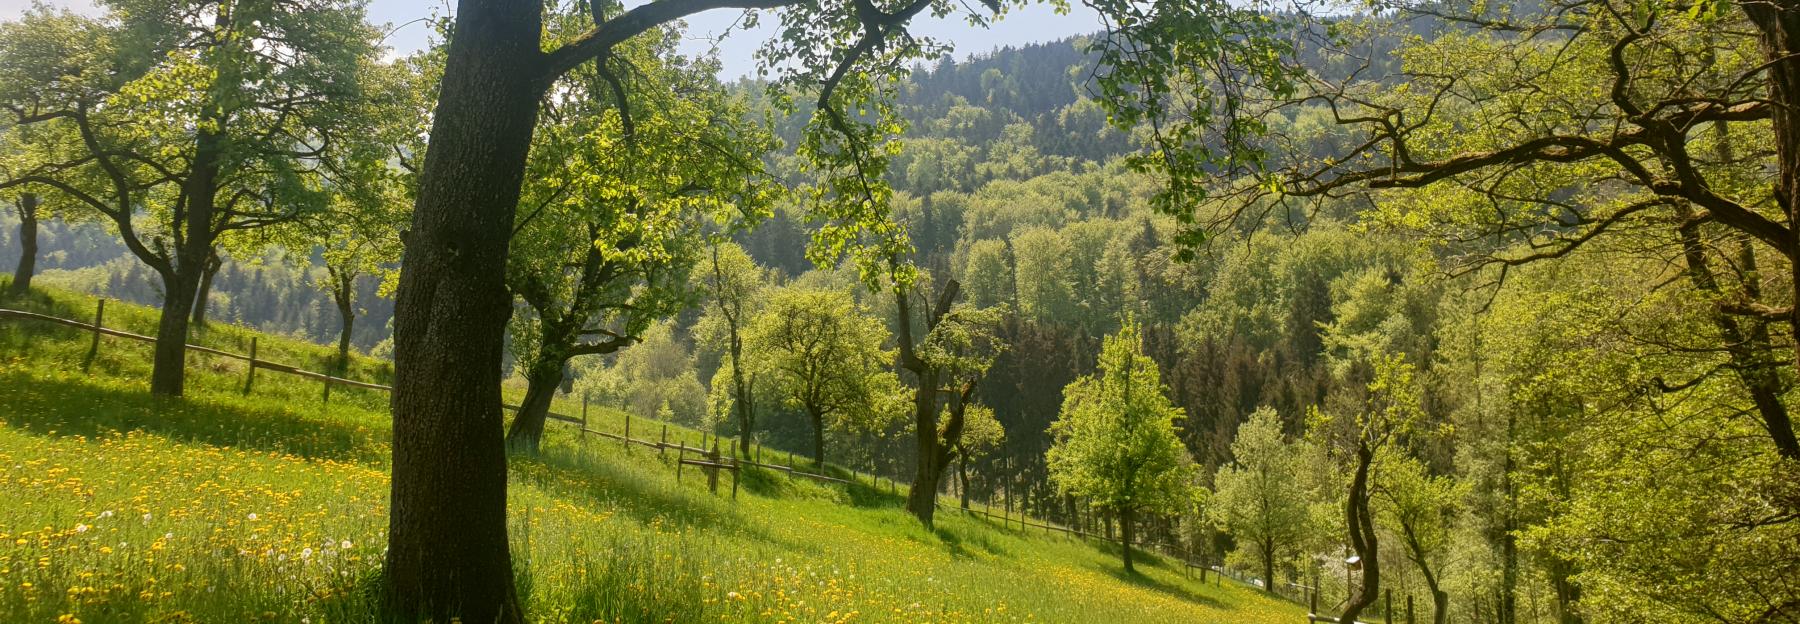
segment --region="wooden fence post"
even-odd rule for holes
[[[246,396],[251,392],[255,376],[255,371],[257,366],[258,338],[253,335],[250,346],[249,360],[246,380],[242,391]]]
[[[627,453],[629,453],[631,444],[630,434],[631,424],[631,420],[630,411],[625,411],[624,428],[624,432],[622,438],[622,442]]]
[[[588,392],[584,391],[582,398],[582,410],[581,417],[582,421],[581,426],[584,436],[589,427],[589,408],[590,396]]]
[[[661,432],[661,441],[659,447],[661,454],[666,457],[668,435],[667,437],[668,429],[666,423],[662,425]]]
[[[1393,602],[1392,589],[1388,587],[1385,591],[1384,616],[1384,620],[1390,624],[1394,623],[1393,614]]]
[[[679,484],[682,480],[683,464],[683,460],[685,456],[686,447],[684,443],[678,447],[677,472],[677,480]]]
[[[708,467],[707,471],[708,477],[708,486],[711,493],[716,495],[717,491],[718,473],[718,465],[720,457],[720,452],[717,439],[715,438],[711,449],[706,458],[714,465]]]
[[[97,358],[98,351],[102,334],[101,330],[104,316],[105,299],[100,297],[97,301],[90,349],[83,362],[83,372],[87,373],[91,367],[92,362]]]
[[[1408,624],[1414,624],[1414,607],[1413,596],[1409,594],[1406,600],[1406,620]]]

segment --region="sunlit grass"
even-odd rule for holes
[[[81,372],[89,337],[72,329],[0,324],[0,622],[228,622],[258,620],[333,622],[371,620],[386,529],[388,428],[384,393],[341,389],[324,406],[314,382],[262,372],[251,395],[242,394],[243,364],[190,355],[189,396],[175,401],[148,396],[149,347],[107,338],[89,374]],[[534,622],[1294,622],[1302,611],[1234,585],[1215,586],[1184,578],[1177,565],[1151,558],[1137,577],[1120,574],[1115,547],[997,526],[946,509],[935,531],[926,531],[902,511],[899,499],[866,486],[828,486],[763,471],[747,471],[734,501],[726,478],[715,497],[692,466],[678,484],[670,456],[591,436],[583,443],[568,425],[553,424],[541,458],[514,460],[509,510],[520,593]],[[286,363],[323,362],[330,349],[265,336],[258,350]],[[108,303],[109,327],[153,323],[155,311]],[[36,308],[79,318],[80,300],[58,294],[35,299]],[[248,337],[242,330],[217,325],[197,339],[225,344]],[[386,373],[380,362],[360,362],[357,371],[373,381]]]

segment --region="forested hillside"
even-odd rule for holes
[[[385,55],[354,1],[325,0],[329,18],[271,6],[273,18],[234,22],[222,2],[171,13],[122,2],[97,19],[40,7],[0,27],[0,194],[17,209],[0,219],[0,257],[24,257],[12,301],[50,287],[162,307],[150,391],[180,396],[190,364],[179,345],[211,321],[338,345],[333,372],[350,375],[355,352],[393,363],[391,540],[378,586],[404,616],[525,620],[509,554],[508,477],[555,453],[552,410],[600,408],[698,431],[740,462],[773,448],[824,471],[861,471],[912,485],[893,502],[927,530],[958,509],[987,506],[1119,540],[1120,582],[1157,587],[1135,571],[1146,548],[1235,573],[1261,589],[1350,621],[1411,613],[1434,622],[1800,622],[1800,449],[1789,412],[1799,360],[1800,20],[1793,2],[1378,2],[1370,6],[1248,6],[1202,0],[1091,4],[1109,28],[1088,36],[954,56],[905,30],[922,10],[984,22],[993,10],[945,2],[776,4],[782,30],[760,53],[767,77],[721,83],[715,58],[680,54],[679,0],[629,8],[579,2],[495,12],[521,21],[436,22],[433,44],[413,55]],[[967,556],[954,535],[926,530],[924,552]],[[205,35],[176,40],[146,34],[177,27]]]

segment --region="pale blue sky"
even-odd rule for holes
[[[1056,15],[1048,5],[1036,4],[1015,12],[987,29],[968,26],[959,16],[942,19],[922,17],[915,20],[915,32],[952,43],[958,58],[999,48],[1055,39],[1097,31],[1101,27],[1095,13],[1077,4],[1070,15]],[[401,26],[388,38],[388,44],[403,53],[423,46],[428,29],[412,21],[446,10],[455,0],[371,0],[369,7],[370,21]],[[719,42],[723,66],[722,78],[733,79],[753,73],[755,68],[752,54],[774,30],[772,22],[756,30],[735,32]],[[690,19],[689,40],[685,47],[689,53],[704,51],[741,16],[740,11],[713,11]],[[33,0],[0,0],[0,19],[11,20],[23,13]],[[87,0],[51,0],[51,4],[94,12],[93,4]],[[628,0],[628,6],[641,3]]]

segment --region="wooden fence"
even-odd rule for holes
[[[639,445],[656,451],[663,457],[671,450],[677,451],[675,466],[680,481],[683,466],[692,466],[707,471],[710,489],[716,494],[718,471],[731,472],[733,498],[738,488],[738,473],[743,466],[753,466],[819,482],[849,485],[856,483],[854,470],[850,479],[799,470],[792,463],[792,453],[787,466],[721,455],[718,438],[713,438],[713,449],[706,449],[703,435],[702,447],[689,446],[682,441],[668,442],[668,424],[661,424],[660,439],[631,438],[631,415],[625,414],[624,434],[590,429],[584,400],[582,416],[578,417],[552,412],[546,413],[549,419],[578,425],[583,441],[589,435],[616,440],[628,447]],[[244,392],[250,392],[258,369],[316,380],[329,385],[338,385],[392,392],[391,386],[342,378],[258,358],[256,337],[252,337],[249,354],[239,354],[193,344],[185,345],[189,351],[248,362]],[[90,363],[98,350],[101,336],[109,336],[154,344],[156,338],[104,327],[105,299],[99,299],[94,322],[90,323],[19,310],[0,309],[0,320],[20,320],[46,322],[91,332],[93,340],[88,357]],[[1016,524],[1023,530],[1032,528],[1079,537],[1121,543],[1119,538],[1044,522],[1032,522],[1024,513],[996,515],[982,509],[964,509],[969,514],[1001,521],[1004,528]],[[1185,553],[1177,554],[1172,545],[1154,545],[1145,542],[1140,548],[1151,549],[1183,563],[1184,571],[1198,569],[1203,583],[1208,569],[1220,574],[1221,569],[1196,563]],[[868,473],[871,486],[879,489],[879,476]],[[897,493],[897,482],[889,479],[890,489]],[[506,409],[517,410],[520,406],[503,404]],[[761,452],[752,455],[760,459]]]

